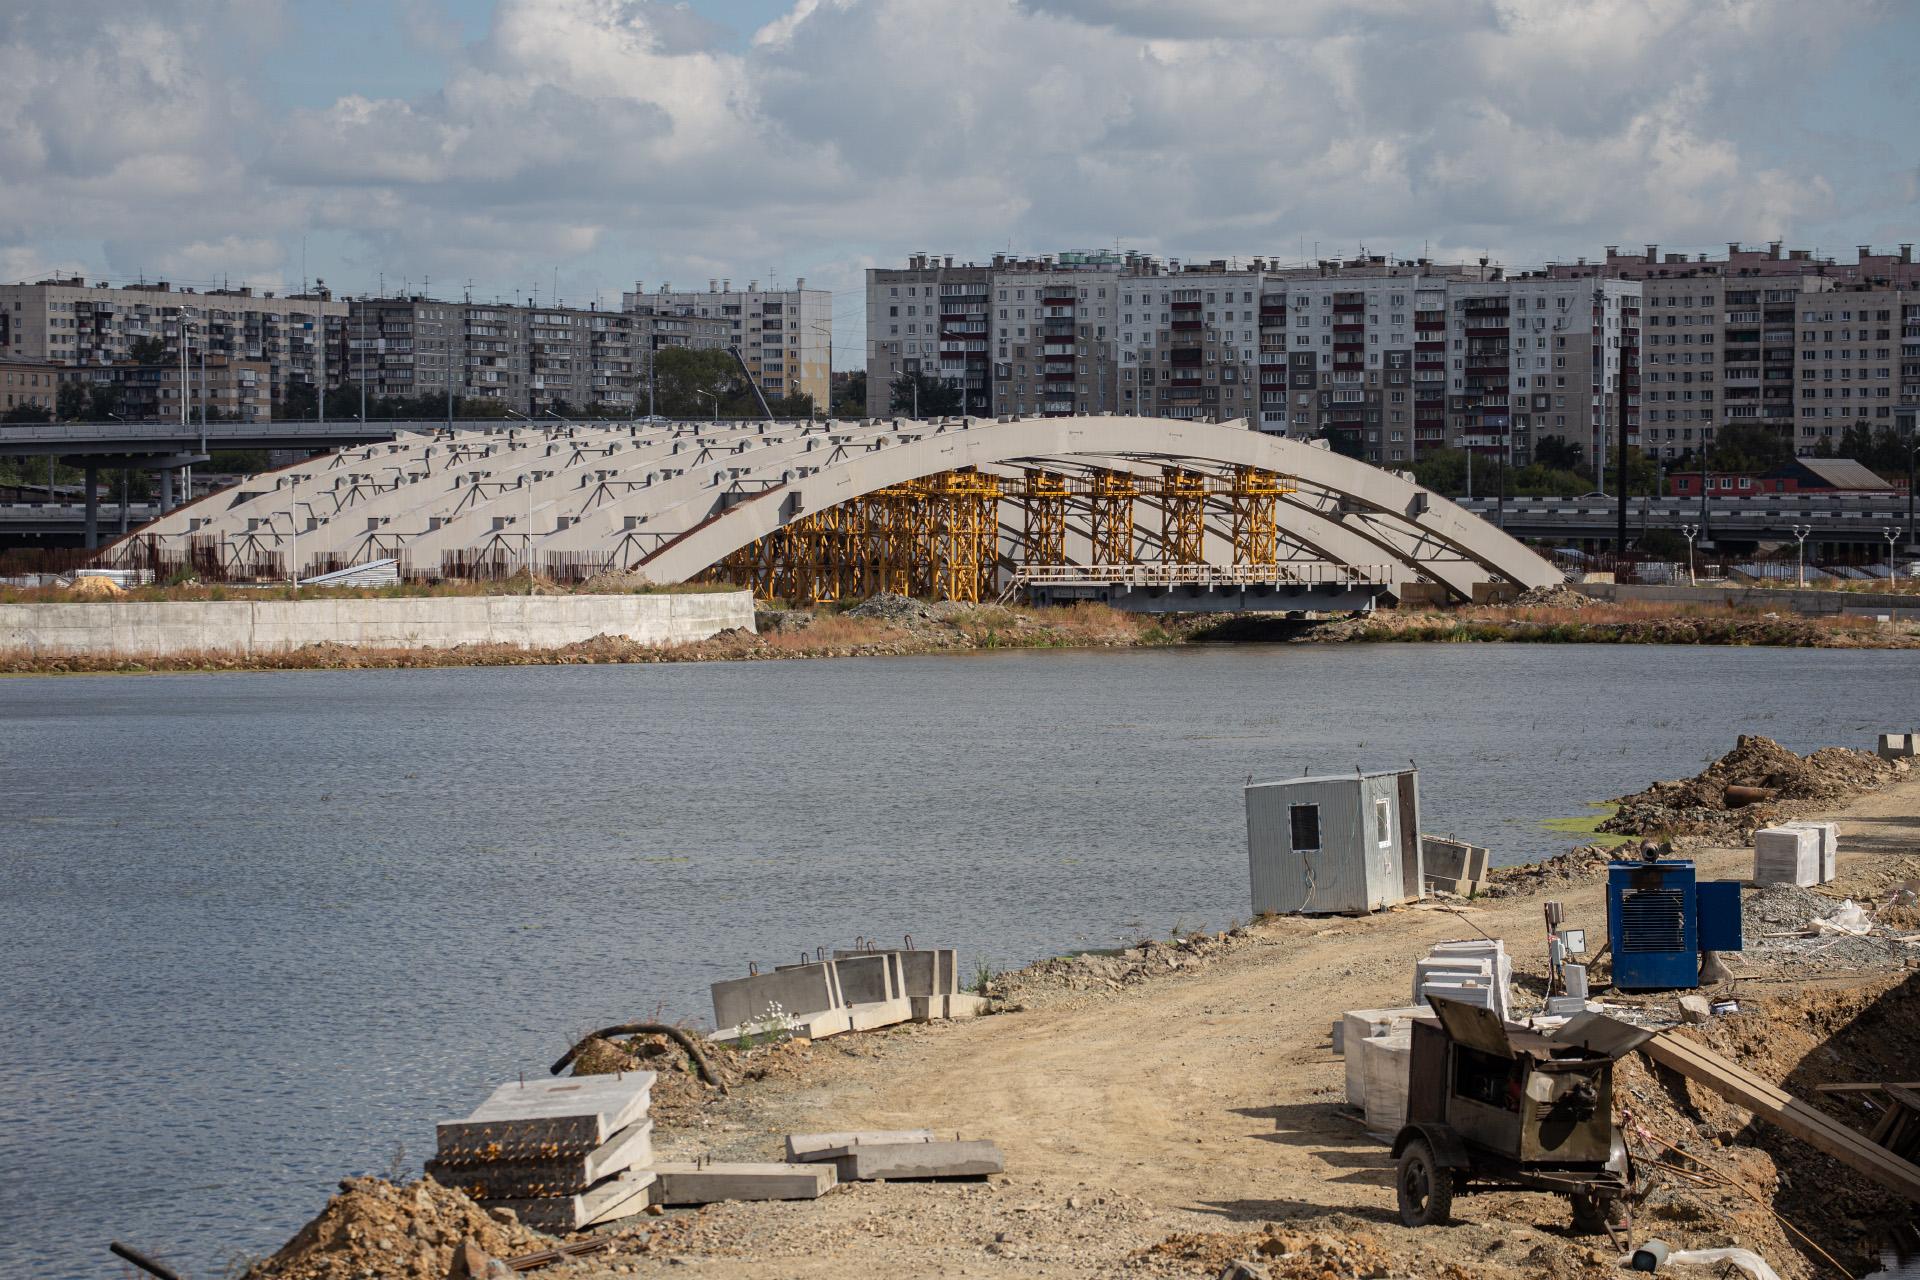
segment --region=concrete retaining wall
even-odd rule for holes
[[[707,638],[727,628],[754,630],[753,599],[748,591],[672,594],[431,597],[363,599],[0,604],[0,649],[24,649],[37,654],[162,655],[195,651],[266,653],[323,643],[372,648],[444,648],[467,644],[501,644],[547,649],[607,636],[651,644],[678,644]]]
[[[1920,610],[1920,596],[1913,595],[1790,588],[1723,586],[1678,586],[1587,582],[1572,584],[1572,589],[1595,599],[1613,602],[1655,602],[1721,605],[1814,615]]]

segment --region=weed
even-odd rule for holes
[[[995,975],[990,965],[982,961],[977,963],[974,979],[971,989],[977,994],[983,997],[988,995],[991,982]]]

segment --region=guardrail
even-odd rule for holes
[[[1029,586],[1103,585],[1136,588],[1348,585],[1391,585],[1398,580],[1387,565],[1349,565],[1320,561],[1301,561],[1264,565],[1240,565],[1228,566],[1159,564],[1024,566],[1014,572],[1007,591]]]

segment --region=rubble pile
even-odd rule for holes
[[[447,1275],[455,1249],[469,1238],[491,1257],[503,1258],[551,1247],[553,1240],[521,1225],[511,1210],[484,1210],[464,1193],[446,1188],[427,1177],[402,1187],[377,1177],[345,1178],[325,1209],[279,1251],[247,1272],[245,1280],[358,1280],[371,1275],[439,1280]]]
[[[1189,972],[1213,960],[1226,951],[1251,939],[1248,929],[1240,927],[1228,932],[1189,934],[1169,941],[1149,940],[1127,949],[1111,952],[1088,951],[1041,961],[1015,972],[998,975],[990,985],[991,994],[1002,999],[1027,999],[1047,994],[1067,992],[1094,992],[1118,990],[1177,973]]]
[[[1909,931],[1892,925],[1868,903],[1869,932],[1857,936],[1820,928],[1816,922],[1836,919],[1844,904],[1840,900],[1808,888],[1789,885],[1761,886],[1744,894],[1742,916],[1745,950],[1738,958],[1742,965],[1754,970],[1777,970],[1801,979],[1839,971],[1920,967],[1920,945],[1901,940]]]
[[[1527,589],[1514,598],[1513,604],[1517,607],[1547,607],[1572,610],[1580,610],[1592,603],[1592,599],[1563,583]]]
[[[1658,782],[1642,791],[1619,799],[1617,812],[1599,825],[1602,831],[1639,836],[1700,836],[1715,840],[1744,842],[1760,827],[1882,787],[1905,771],[1905,765],[1881,759],[1871,752],[1827,746],[1803,758],[1770,738],[1742,735],[1735,749],[1692,778]],[[1742,807],[1730,802],[1729,787],[1757,788],[1767,797]]]
[[[1487,897],[1527,896],[1588,883],[1606,874],[1607,865],[1616,855],[1614,851],[1601,844],[1588,844],[1538,862],[1490,869],[1489,877],[1491,882],[1485,892]]]

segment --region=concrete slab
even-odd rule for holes
[[[841,1181],[890,1180],[912,1180],[983,1176],[1004,1172],[1004,1158],[995,1144],[987,1140],[858,1144],[834,1161]]]
[[[653,1202],[669,1206],[698,1205],[733,1200],[792,1200],[815,1199],[836,1184],[837,1172],[833,1163],[728,1163],[692,1164],[656,1164],[652,1172],[656,1175]]]
[[[492,1150],[497,1157],[510,1157],[515,1149],[527,1144],[546,1144],[584,1155],[647,1113],[655,1073],[642,1071],[610,1075],[540,1079],[503,1083],[466,1119],[437,1125],[438,1155],[445,1157]]]
[[[508,1199],[487,1202],[487,1207],[501,1207],[513,1210],[523,1224],[551,1233],[571,1232],[595,1224],[641,1213],[652,1199],[657,1178],[654,1170],[630,1170],[581,1194],[555,1197]]]
[[[437,1156],[425,1162],[426,1171],[444,1186],[458,1188],[478,1200],[529,1199],[581,1194],[615,1174],[652,1164],[651,1138],[654,1126],[648,1117],[618,1132],[602,1146],[583,1155],[529,1156],[521,1158],[490,1159],[480,1155]]]
[[[956,1020],[981,1016],[988,1012],[990,1002],[986,997],[965,993],[953,993],[946,997],[947,1018]]]
[[[770,1007],[776,1006],[787,1015],[799,1017],[835,1008],[843,1003],[835,986],[830,962],[795,966],[770,972],[711,984],[715,1026],[721,1028],[747,1025],[766,1020]]]
[[[1404,1027],[1416,1017],[1431,1014],[1430,1006],[1423,1005],[1348,1011],[1343,1014],[1342,1051],[1345,1067],[1346,1096],[1348,1103],[1364,1110],[1366,1103],[1366,1086],[1364,1060],[1364,1042],[1371,1037]]]
[[[842,1008],[823,1011],[802,1017],[789,1017],[787,1029],[769,1031],[763,1023],[724,1028],[711,1034],[708,1038],[717,1043],[733,1045],[760,1040],[771,1042],[793,1038],[823,1039],[852,1030],[848,1010]]]
[[[786,1157],[789,1162],[813,1162],[837,1158],[853,1146],[864,1144],[902,1144],[916,1142],[931,1142],[935,1136],[929,1128],[891,1131],[851,1131],[827,1133],[788,1135],[785,1141]]]
[[[890,953],[871,953],[836,959],[833,963],[838,972],[841,993],[847,1006],[884,1002],[899,998],[902,994],[895,985],[894,961]]]
[[[1761,829],[1755,833],[1753,882],[1762,885],[1786,884],[1809,887],[1820,882],[1822,833],[1807,827],[1780,826]]]
[[[1411,1044],[1411,1030],[1402,1029],[1368,1039],[1363,1044],[1365,1084],[1365,1111],[1367,1128],[1374,1133],[1395,1134],[1405,1123]]]
[[[906,1022],[913,1018],[912,1002],[904,997],[850,1005],[847,1011],[852,1031],[871,1030]]]

